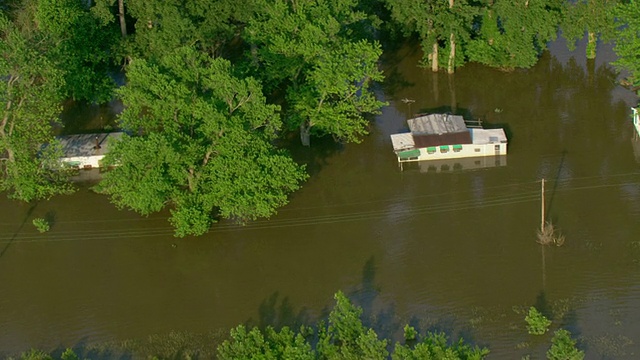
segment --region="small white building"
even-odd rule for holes
[[[121,138],[123,132],[115,132],[111,133],[103,133],[81,134],[63,136],[57,137],[62,146],[64,156],[61,159],[62,162],[70,166],[80,169],[89,169],[102,167],[101,162],[104,157],[109,150],[109,147],[112,142]]]
[[[410,132],[391,135],[393,149],[401,166],[403,162],[436,160],[507,155],[507,139],[503,129],[484,129],[480,126],[467,126],[462,116],[446,114],[430,114],[407,120]]]
[[[631,108],[633,113],[633,123],[637,133],[640,135],[640,116],[637,108]]]

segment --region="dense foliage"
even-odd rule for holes
[[[248,1],[212,0],[9,0],[0,6],[0,67],[3,115],[0,121],[0,190],[15,198],[29,201],[71,191],[66,172],[56,164],[61,152],[52,134],[59,121],[62,100],[69,98],[98,103],[111,100],[114,95],[127,106],[120,118],[120,127],[129,133],[104,162],[118,167],[97,187],[110,196],[115,204],[147,214],[169,206],[177,235],[204,234],[217,217],[244,221],[273,215],[306,178],[302,167],[275,144],[297,131],[304,145],[310,145],[312,136],[330,136],[341,142],[360,142],[368,131],[370,114],[378,114],[385,103],[376,98],[372,87],[385,79],[377,66],[384,47],[378,39],[388,39],[390,33],[419,38],[424,55],[423,66],[452,73],[469,61],[507,70],[532,67],[560,29],[572,49],[578,39],[588,38],[587,58],[595,58],[597,40],[616,39],[617,67],[627,72],[630,86],[640,87],[639,30],[640,1],[609,0],[477,0],[252,0]],[[116,91],[113,73],[125,72],[126,84]]]
[[[281,125],[276,106],[267,104],[258,82],[251,78],[241,79],[233,76],[230,62],[220,58],[211,58],[184,46],[165,56],[157,63],[141,59],[134,59],[128,69],[128,84],[120,89],[119,93],[126,107],[120,117],[122,128],[137,136],[128,136],[116,143],[105,158],[105,165],[117,165],[105,175],[98,187],[99,191],[109,194],[118,206],[130,208],[144,214],[160,210],[167,204],[173,205],[171,221],[178,236],[200,235],[207,231],[216,213],[225,218],[234,218],[242,221],[271,216],[276,208],[285,204],[289,192],[296,190],[306,175],[283,151],[274,149],[270,143]]]
[[[286,326],[277,329],[269,325],[263,329],[257,327],[249,328],[243,325],[238,326],[230,331],[230,337],[217,346],[217,358],[221,360],[247,360],[286,359],[309,360],[360,360],[364,359],[377,360],[482,360],[489,354],[489,349],[473,345],[460,338],[454,341],[442,332],[427,332],[422,335],[410,325],[405,326],[405,339],[392,345],[389,339],[380,339],[376,332],[362,323],[363,310],[351,302],[343,292],[334,294],[335,304],[328,316],[328,322],[322,321],[312,326],[301,326],[297,331]],[[547,358],[553,360],[583,360],[584,352],[576,347],[577,343],[566,329],[558,329],[551,340],[551,345],[547,352]],[[22,354],[19,360],[54,360],[52,356],[40,351],[33,350]],[[175,355],[171,356],[166,355],[161,358],[189,358],[184,345],[172,344]],[[60,360],[78,360],[79,358],[72,350],[68,349],[60,355]],[[156,354],[137,354],[151,358]]]

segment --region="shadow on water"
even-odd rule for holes
[[[336,141],[330,136],[323,136],[321,137],[311,136],[311,145],[307,147],[301,145],[299,136],[296,134],[289,137],[281,146],[288,149],[294,161],[298,163],[306,166],[306,170],[309,175],[313,176],[319,173],[321,169],[329,164],[330,159],[344,150],[344,145]]]
[[[10,240],[5,243],[5,245],[0,252],[0,260],[15,240],[17,236],[23,228],[26,223],[37,206],[39,204],[35,201],[29,208],[23,220],[17,230],[15,231]]]
[[[294,329],[296,329],[303,325],[309,325],[311,320],[307,310],[303,308],[296,312],[288,297],[280,298],[280,293],[276,292],[261,302],[258,312],[259,317],[256,325],[260,328],[263,329],[270,326],[277,330],[278,330],[285,326]],[[254,323],[250,319],[247,323],[249,324]]]
[[[415,46],[403,46],[395,51],[389,51],[384,53],[382,57],[382,61],[385,65],[385,69],[383,73],[385,78],[382,87],[386,96],[394,99],[398,93],[407,88],[414,87],[416,83],[406,78],[406,77],[398,66],[406,58],[416,56],[417,52],[421,51],[417,41]]]
[[[565,161],[567,153],[567,149],[563,149],[561,157],[555,177],[554,182],[551,193],[549,198],[549,202],[545,210],[545,214],[549,214],[553,204],[555,196],[558,186]]]

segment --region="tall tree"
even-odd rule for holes
[[[170,204],[172,216],[170,220],[176,229],[176,236],[199,235],[208,230],[215,216],[242,221],[271,216],[277,208],[287,203],[287,195],[298,188],[300,182],[306,179],[303,168],[295,164],[285,152],[276,149],[270,144],[281,125],[276,106],[267,104],[258,82],[251,78],[241,79],[234,76],[229,62],[222,59],[213,59],[190,48],[183,47],[163,57],[157,64],[143,59],[133,60],[127,70],[128,84],[118,91],[126,107],[119,119],[121,126],[130,132],[143,135],[127,137],[117,143],[105,159],[105,164],[119,165],[105,175],[98,187],[99,191],[109,194],[116,205],[133,209],[144,215],[157,211]]]
[[[562,0],[485,0],[484,6],[479,19],[479,31],[467,48],[470,61],[476,61],[492,67],[505,69],[526,68],[533,66],[538,60],[539,56],[546,48],[548,42],[555,39],[561,14]]]
[[[482,359],[489,354],[489,350],[485,348],[481,348],[477,346],[473,347],[467,343],[461,338],[456,342],[450,342],[446,334],[442,333],[427,333],[427,335],[413,346],[396,343],[392,357],[393,360],[409,360],[432,359],[450,359],[454,360],[461,359]]]
[[[104,22],[113,22],[117,17],[120,21],[123,39],[125,38],[121,56],[126,60],[132,58],[157,59],[181,46],[191,46],[210,55],[219,54],[224,46],[232,41],[238,34],[241,28],[253,14],[256,0],[239,1],[229,0],[193,0],[187,1],[175,0],[118,0],[117,8],[114,0],[97,0],[93,10]],[[128,20],[133,24],[133,32],[127,33],[124,15],[126,10]]]
[[[58,123],[61,109],[62,89],[64,85],[63,75],[48,57],[49,45],[48,38],[31,27],[24,33],[5,16],[0,13],[0,73],[3,77],[0,86],[2,114],[0,121],[0,191],[6,191],[10,197],[26,201],[36,200],[71,191],[70,185],[66,182],[67,174],[59,166],[58,159],[61,155],[60,147],[55,142],[52,133],[52,124]],[[49,146],[43,147],[48,142]]]
[[[378,359],[382,360],[388,358],[388,351],[386,350],[387,340],[380,340],[374,330],[364,326],[361,321],[362,309],[352,304],[348,298],[340,291],[334,295],[336,303],[329,316],[329,322],[326,328],[321,325],[317,348],[321,359],[369,359],[373,360]]]
[[[333,135],[337,140],[358,142],[361,136],[367,133],[367,122],[363,115],[377,113],[384,104],[376,99],[370,87],[373,82],[384,80],[376,64],[382,52],[379,44],[354,36],[355,28],[362,28],[361,22],[367,22],[367,15],[355,10],[357,3],[352,0],[329,1],[323,0],[313,1],[309,0],[295,1],[276,0],[262,3],[262,9],[248,25],[245,32],[245,39],[253,48],[251,59],[253,74],[261,77],[271,90],[286,89],[285,119],[291,129],[299,128],[302,144],[309,147],[311,133]]]
[[[218,360],[224,360],[247,359],[283,359],[312,360],[316,359],[315,353],[306,339],[301,333],[295,333],[287,327],[283,327],[279,332],[269,326],[263,332],[255,327],[249,331],[241,325],[231,330],[231,339],[223,342],[218,348]],[[306,331],[303,327],[302,331]]]
[[[570,50],[574,50],[577,41],[581,39],[587,34],[587,40],[586,55],[587,59],[595,59],[597,41],[600,36],[605,40],[609,40],[613,38],[614,23],[613,10],[618,2],[617,0],[581,0],[573,2],[565,2],[563,21],[561,26],[563,35],[567,40],[567,44]]]
[[[407,35],[416,33],[420,39],[424,57],[421,65],[431,68],[434,72],[444,69],[450,74],[454,72],[456,67],[463,65],[465,61],[464,46],[471,38],[473,19],[477,9],[466,0],[423,0],[419,1],[405,0],[386,0],[387,6],[391,12],[392,18]]]
[[[616,26],[615,35],[616,40],[614,50],[618,58],[614,63],[617,68],[622,69],[628,72],[626,82],[636,89],[640,88],[640,38],[638,34],[640,31],[640,1],[636,0],[631,0],[627,2],[621,2],[615,9],[615,22]]]
[[[102,103],[112,99],[115,83],[108,74],[112,63],[111,52],[117,36],[111,27],[103,23],[85,6],[81,0],[38,0],[36,15],[39,30],[48,35],[53,44],[49,50],[49,55],[64,73],[65,80],[64,95],[71,98]]]

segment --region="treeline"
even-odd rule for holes
[[[303,326],[296,330],[285,326],[278,330],[270,326],[264,329],[254,328],[250,329],[241,325],[230,331],[230,338],[222,342],[217,348],[217,356],[218,360],[283,359],[312,360],[383,360],[387,359],[400,360],[483,360],[490,352],[488,348],[470,344],[462,338],[453,341],[443,332],[428,332],[421,334],[413,327],[408,325],[404,326],[404,340],[394,344],[388,339],[381,339],[374,330],[364,325],[362,321],[362,308],[354,305],[341,291],[334,295],[336,302],[327,319],[311,327]],[[567,330],[558,329],[552,338],[550,346],[546,354],[548,360],[580,360],[584,358],[584,352],[576,347],[576,342]],[[551,322],[532,308],[526,319],[529,334],[542,335],[546,333]],[[32,350],[21,355],[19,360],[54,360],[54,357],[42,351]],[[59,360],[80,360],[79,356],[70,348],[60,355]],[[182,352],[184,358],[190,358],[188,349],[182,348],[173,351]],[[157,359],[157,354],[139,354],[147,357]]]
[[[371,86],[384,80],[378,67],[383,45],[400,41],[403,36],[418,38],[424,53],[423,66],[452,73],[470,60],[506,70],[533,66],[560,29],[572,46],[587,33],[587,58],[596,57],[596,40],[615,40],[619,67],[628,71],[631,86],[640,86],[637,53],[640,5],[637,1],[592,0],[576,1],[548,0],[244,0],[7,0],[0,5],[0,69],[3,113],[0,125],[0,190],[17,200],[30,201],[72,192],[67,169],[59,164],[61,150],[52,135],[52,128],[60,125],[61,101],[71,99],[100,103],[119,98],[125,106],[117,122],[128,135],[114,145],[103,165],[115,165],[95,189],[110,196],[115,205],[146,215],[170,206],[176,236],[203,235],[217,219],[233,219],[240,222],[270,217],[307,178],[304,166],[294,162],[287,151],[275,145],[277,140],[297,132],[303,145],[310,146],[312,136],[331,136],[339,142],[359,142],[368,131],[370,115],[378,114],[385,104],[375,97]],[[126,84],[116,87],[114,73],[125,73]]]

